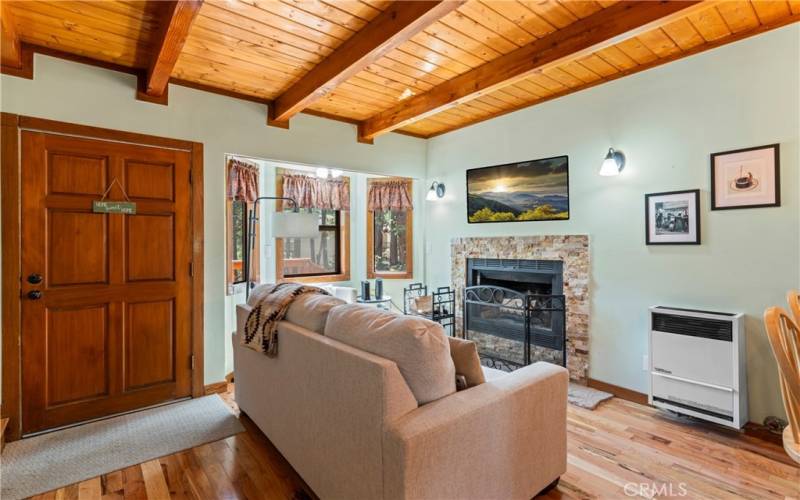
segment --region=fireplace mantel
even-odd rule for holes
[[[589,235],[546,235],[540,236],[495,237],[465,237],[451,239],[451,277],[458,299],[457,317],[459,322],[456,330],[461,331],[460,322],[466,271],[468,258],[559,260],[563,262],[563,292],[566,298],[567,312],[566,318],[567,332],[567,366],[572,380],[582,383],[587,383],[589,363],[589,314],[590,310],[589,291],[590,272],[589,265]]]

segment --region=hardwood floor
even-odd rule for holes
[[[790,461],[778,444],[682,418],[669,416],[649,407],[616,398],[591,411],[570,406],[568,414],[568,469],[557,488],[543,498],[557,499],[667,497],[732,499],[800,498],[800,469]],[[244,433],[66,487],[35,497],[39,499],[158,499],[170,497],[200,499],[229,498],[301,500],[315,498],[313,493],[250,420],[243,415]],[[220,395],[238,412],[230,390]]]

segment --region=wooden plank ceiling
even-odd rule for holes
[[[427,138],[580,90],[800,20],[800,1],[631,2],[551,0],[473,0],[453,2],[396,2],[379,0],[213,0],[180,2],[138,1],[65,1],[3,0],[3,65],[14,64],[15,38],[34,50],[71,54],[97,61],[142,71],[146,77],[140,91],[155,99],[163,94],[167,80],[257,99],[270,104],[273,121],[285,127],[295,113],[303,111],[357,123],[363,140],[395,130]]]

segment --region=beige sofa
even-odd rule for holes
[[[420,406],[395,362],[363,351],[285,320],[279,324],[279,355],[273,359],[239,344],[250,306],[240,305],[237,310],[238,330],[234,339],[235,397],[239,406],[260,428],[321,499],[373,500],[382,499],[530,499],[553,483],[566,471],[566,413],[568,374],[562,367],[539,362],[509,374],[488,370],[484,383]]]

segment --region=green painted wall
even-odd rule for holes
[[[0,109],[4,111],[82,124],[204,142],[205,194],[205,382],[209,383],[221,381],[225,374],[226,325],[224,203],[225,178],[224,159],[226,152],[261,158],[272,158],[301,163],[326,165],[349,170],[391,175],[395,174],[424,178],[426,141],[392,133],[377,139],[373,146],[357,143],[355,126],[305,115],[293,118],[290,131],[266,126],[266,106],[177,86],[170,86],[169,107],[135,100],[136,79],[129,75],[39,55],[35,56],[35,79],[27,80],[3,75],[0,79]]]
[[[224,253],[224,157],[226,153],[339,168],[358,172],[404,176],[447,182],[448,194],[443,203],[421,203],[427,182],[418,182],[415,273],[433,286],[449,284],[449,242],[452,237],[476,235],[589,234],[591,239],[592,276],[591,377],[640,391],[648,389],[641,356],[647,351],[647,307],[656,303],[745,312],[747,316],[751,420],[759,421],[768,414],[782,414],[776,370],[759,318],[767,305],[782,303],[785,290],[800,286],[800,175],[800,26],[794,25],[426,141],[393,134],[378,138],[374,146],[357,144],[353,126],[301,115],[294,120],[289,131],[264,126],[265,107],[172,85],[169,107],[135,101],[133,76],[37,55],[35,80],[0,76],[0,110],[77,123],[199,141],[205,144],[205,202],[206,260],[205,265],[206,383],[219,381],[226,372],[226,341],[237,299],[225,296]],[[467,225],[465,216],[465,169],[561,154],[570,155],[571,221],[561,222]],[[781,142],[783,207],[709,213],[709,152]],[[648,247],[644,245],[644,193],[692,188],[702,189],[703,245],[698,247]],[[595,174],[609,145],[625,151],[629,161],[624,176],[603,179]],[[353,247],[354,283],[364,274],[364,249]],[[353,242],[363,241],[363,223],[353,217]]]
[[[746,313],[751,420],[759,422],[767,415],[783,415],[776,368],[761,322],[762,311],[769,305],[784,304],[786,290],[800,286],[800,219],[798,215],[800,114],[800,26],[794,25],[432,139],[428,146],[428,178],[446,182],[448,193],[446,201],[427,207],[427,276],[430,284],[439,285],[449,282],[449,242],[452,237],[546,234],[589,234],[591,243],[591,323],[590,374],[594,378],[645,393],[648,381],[641,358],[647,352],[648,306],[661,304]],[[565,222],[466,224],[465,170],[469,168],[568,154],[570,165],[571,219]],[[709,153],[780,142],[783,207],[709,212]],[[702,190],[702,246],[644,246],[644,193],[698,188]],[[622,177],[602,178],[596,173],[609,146],[624,151],[629,161]]]

